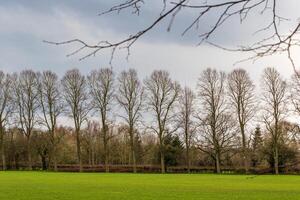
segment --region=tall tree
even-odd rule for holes
[[[18,109],[17,112],[19,125],[20,123],[22,133],[26,136],[27,142],[28,170],[32,170],[31,137],[34,127],[37,123],[37,114],[39,107],[38,85],[39,86],[37,74],[31,70],[23,70],[19,75],[15,81],[14,89],[16,104]]]
[[[238,121],[238,124],[242,141],[242,155],[244,162],[244,169],[247,174],[249,167],[249,138],[246,132],[247,126],[249,122],[253,117],[255,112],[254,102],[255,104],[254,93],[254,86],[248,74],[245,70],[241,69],[234,69],[228,76],[228,91],[230,103],[231,106],[234,111],[235,117]]]
[[[190,168],[191,164],[190,157],[190,149],[193,138],[196,132],[196,128],[197,128],[194,118],[195,114],[195,96],[193,92],[190,88],[186,87],[180,92],[179,99],[179,111],[177,115],[179,126],[183,132],[184,140],[186,155],[186,163],[187,169],[189,174],[190,172]]]
[[[136,157],[135,146],[136,130],[137,122],[141,116],[141,112],[143,100],[143,88],[138,78],[136,70],[131,69],[127,71],[123,71],[120,75],[118,79],[119,83],[119,89],[117,99],[119,103],[125,112],[126,113],[122,117],[126,122],[128,126],[128,131],[130,139],[131,154],[134,174],[136,171]]]
[[[272,149],[274,161],[274,170],[276,174],[279,174],[279,145],[282,132],[280,129],[280,123],[284,119],[287,109],[286,105],[287,103],[287,90],[286,92],[287,85],[279,73],[275,68],[266,68],[264,71],[261,84],[263,101],[264,102],[263,107],[264,112],[263,116],[263,120],[269,133],[272,144]]]
[[[2,169],[6,171],[5,145],[5,141],[4,143],[5,138],[5,134],[7,126],[9,123],[9,119],[11,118],[14,107],[14,105],[12,101],[13,100],[12,87],[12,78],[11,76],[0,71],[0,143],[1,141],[0,147],[1,149]]]
[[[149,78],[145,79],[145,86],[147,93],[147,103],[148,107],[153,114],[155,118],[155,125],[151,127],[158,137],[160,154],[161,166],[161,172],[165,174],[164,151],[164,138],[167,132],[167,128],[172,129],[170,122],[174,119],[174,114],[173,110],[180,91],[180,87],[178,83],[171,80],[167,71],[154,71]]]
[[[88,101],[87,85],[85,77],[80,73],[78,69],[73,69],[66,72],[62,80],[63,92],[64,98],[66,102],[69,107],[69,111],[74,121],[76,138],[77,156],[79,167],[80,173],[82,170],[81,146],[80,141],[81,143],[81,127],[83,123],[87,118],[88,113],[90,109],[90,107]]]
[[[215,163],[215,169],[218,174],[222,171],[220,167],[222,154],[226,153],[231,149],[233,144],[233,140],[235,136],[232,131],[233,124],[232,123],[231,116],[227,113],[228,109],[226,103],[225,86],[225,82],[226,78],[225,73],[221,72],[208,68],[209,69],[204,70],[200,76],[198,84],[198,91],[201,108],[199,114],[200,126],[200,130],[203,134],[199,135],[199,140],[200,144],[198,146],[200,150],[206,153],[211,156]]]
[[[103,68],[103,69],[92,71],[88,77],[88,81],[90,89],[90,92],[93,99],[93,105],[96,110],[100,113],[102,129],[102,137],[104,146],[105,166],[105,171],[109,173],[109,139],[110,139],[108,127],[109,127],[108,122],[108,114],[111,109],[114,98],[114,75],[112,70],[108,68]]]
[[[41,74],[39,84],[39,95],[40,103],[42,110],[42,120],[48,131],[50,137],[51,149],[51,156],[53,160],[53,163],[54,171],[57,171],[57,155],[56,157],[57,151],[57,143],[58,141],[56,135],[57,124],[57,120],[58,116],[62,113],[63,108],[62,97],[60,89],[60,84],[57,75],[53,72],[49,71],[45,71]]]

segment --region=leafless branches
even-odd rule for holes
[[[68,44],[77,43],[81,45],[81,47],[77,49],[66,56],[71,56],[76,54],[84,50],[91,50],[86,55],[80,58],[80,60],[87,58],[93,55],[95,55],[100,51],[106,49],[111,49],[111,56],[110,63],[111,63],[114,57],[115,51],[118,49],[126,49],[129,57],[130,53],[130,47],[140,38],[145,34],[155,27],[158,24],[165,18],[180,8],[181,6],[186,0],[181,0],[180,2],[168,10],[162,12],[160,16],[148,26],[144,29],[132,35],[131,35],[123,40],[116,42],[105,41],[101,41],[95,45],[92,45],[87,43],[80,39],[75,39],[61,42],[43,41],[50,44],[59,45],[64,45]],[[112,12],[117,10],[119,12],[123,9],[130,7],[135,7],[139,10],[138,6],[137,6],[139,2],[143,2],[138,0],[136,1],[129,0],[129,1],[114,7],[109,11],[107,12]]]
[[[31,70],[26,70],[21,72],[19,76],[15,75],[14,84],[14,89],[15,101],[17,108],[18,117],[18,121],[21,127],[22,133],[26,136],[27,140],[28,167],[30,171],[32,168],[31,145],[31,137],[34,127],[37,123],[37,114],[39,106],[39,101],[38,88],[39,86],[37,74]]]
[[[182,35],[184,35],[191,30],[194,29],[198,30],[207,16],[213,13],[216,17],[216,20],[212,22],[208,30],[204,32],[199,31],[200,44],[204,42],[207,42],[217,47],[230,51],[251,52],[253,55],[245,60],[254,60],[266,56],[268,56],[279,53],[287,53],[287,56],[295,69],[296,66],[292,54],[292,49],[299,46],[299,35],[300,23],[296,22],[295,26],[290,28],[290,32],[281,31],[279,27],[281,22],[287,20],[283,17],[279,16],[278,11],[279,0],[233,0],[211,1],[205,1],[199,2],[184,0],[173,1],[169,0],[162,0],[161,13],[145,28],[117,42],[107,41],[104,40],[95,44],[89,44],[81,39],[74,39],[61,42],[56,42],[44,41],[50,44],[59,45],[63,45],[77,43],[82,45],[67,56],[70,56],[76,54],[86,49],[87,51],[84,56],[79,59],[81,60],[90,57],[105,49],[111,49],[111,62],[117,49],[126,49],[129,57],[131,46],[144,35],[154,28],[164,20],[169,17],[170,21],[167,30],[169,31],[177,15],[183,10],[189,10],[198,14],[195,17],[191,19],[191,23],[183,30]],[[241,45],[238,47],[233,49],[221,46],[210,40],[211,36],[227,21],[235,17],[239,17],[241,24],[246,19],[250,12],[259,12],[263,19],[268,18],[265,16],[270,16],[270,22],[267,26],[257,30],[253,30],[253,33],[264,32],[270,35],[257,40],[253,45]],[[133,9],[133,14],[139,14],[144,3],[144,0],[127,0],[111,7],[109,10],[102,13],[100,15],[116,12],[118,13],[129,8]]]
[[[294,107],[294,109],[300,116],[300,78],[299,74],[296,74],[296,73],[292,75],[290,87],[291,87],[290,95],[290,99]]]
[[[4,140],[5,130],[9,124],[9,119],[10,121],[14,110],[13,95],[12,84],[12,77],[8,74],[4,74],[1,70],[0,72],[0,137],[1,147],[0,145],[1,150],[2,166],[3,170],[6,170],[6,160],[5,155]]]
[[[201,134],[199,135],[198,140],[199,141],[198,148],[209,155],[214,159],[217,173],[222,172],[220,167],[222,154],[226,153],[230,149],[233,147],[233,140],[235,137],[233,130],[234,124],[230,115],[228,112],[226,103],[225,88],[226,90],[225,83],[226,77],[224,72],[218,72],[215,70],[209,68],[203,71],[199,79],[198,86],[199,98],[201,105],[201,109],[198,116],[200,127]]]
[[[80,74],[79,70],[75,69],[67,71],[62,80],[63,94],[66,102],[69,107],[69,112],[71,115],[73,119],[75,127],[76,139],[77,154],[78,162],[80,166],[80,171],[82,171],[81,147],[80,143],[81,139],[81,127],[83,123],[87,118],[88,113],[90,109],[90,107],[88,101],[87,85],[86,80],[84,76]]]
[[[42,113],[43,122],[45,126],[46,126],[49,133],[51,146],[51,153],[53,158],[54,170],[57,171],[56,148],[57,142],[58,142],[56,137],[57,121],[58,116],[62,113],[63,109],[63,104],[62,97],[60,89],[60,85],[59,80],[56,74],[50,71],[45,71],[40,75],[39,84],[39,96]]]
[[[286,82],[283,80],[278,71],[273,68],[266,68],[263,75],[262,82],[263,95],[264,107],[264,114],[263,119],[271,139],[273,143],[274,148],[272,150],[275,163],[275,173],[278,174],[279,172],[278,165],[279,167],[279,141],[281,137],[282,133],[280,125],[286,115],[287,109],[286,104],[287,106],[287,99]]]
[[[105,166],[106,172],[109,172],[109,152],[108,143],[110,138],[109,134],[108,125],[108,112],[110,111],[114,98],[114,75],[112,70],[108,68],[104,68],[97,71],[92,71],[88,77],[88,81],[90,89],[90,93],[93,99],[93,105],[96,110],[100,112],[102,129],[102,134],[104,147],[105,161]]]
[[[173,111],[175,103],[178,97],[180,88],[178,83],[172,81],[169,76],[169,73],[165,71],[154,71],[149,78],[145,79],[146,99],[148,108],[154,116],[155,120],[155,125],[151,127],[153,131],[157,134],[159,142],[160,151],[161,167],[161,172],[163,173],[165,172],[164,157],[164,139],[167,131],[173,129],[168,125],[170,125],[170,121],[174,120],[174,115]]]
[[[177,121],[179,125],[178,125],[183,132],[184,141],[186,150],[186,163],[188,171],[189,173],[190,171],[190,167],[191,163],[190,158],[190,148],[192,144],[193,138],[195,137],[197,126],[194,118],[195,118],[196,111],[195,100],[195,95],[191,89],[187,87],[186,87],[180,92],[179,99],[179,112],[175,115],[177,115]]]
[[[130,142],[133,166],[133,171],[136,172],[136,156],[135,149],[134,140],[136,136],[136,129],[135,131],[137,121],[140,119],[143,100],[143,88],[138,78],[137,73],[135,70],[131,69],[128,71],[123,71],[120,75],[118,79],[119,83],[119,91],[117,97],[117,99],[119,103],[125,112],[125,116],[123,118],[126,122],[128,125],[128,131],[130,138]]]
[[[139,14],[140,12],[141,4],[144,4],[144,0],[127,0],[124,2],[119,4],[112,7],[107,11],[101,13],[98,15],[108,14],[106,13],[118,12],[116,13],[122,12],[120,11],[130,8],[134,9],[133,10],[132,14]]]
[[[233,71],[228,75],[228,91],[229,99],[231,107],[234,111],[235,119],[237,119],[242,141],[243,156],[244,160],[245,171],[248,172],[249,164],[249,155],[248,151],[249,137],[249,133],[247,136],[246,130],[248,123],[253,117],[256,110],[255,108],[254,93],[254,86],[248,74],[245,70],[237,69]]]

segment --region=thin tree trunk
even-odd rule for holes
[[[57,162],[56,156],[54,156],[53,159],[53,163],[54,171],[57,172],[58,171]]]
[[[104,142],[104,146],[105,160],[105,172],[108,173],[109,171],[109,164],[108,151],[107,144],[108,146],[107,141],[106,135],[103,137],[105,137]]]
[[[274,161],[275,161],[274,166],[275,170],[275,174],[278,175],[279,173],[279,167],[278,164],[279,166],[279,161],[277,160],[279,160],[278,156],[279,158],[278,153],[278,148],[276,143],[275,148]]]
[[[42,170],[47,170],[47,166],[46,157],[45,155],[41,155],[42,166]],[[42,152],[42,154],[43,154],[43,153]]]
[[[57,168],[57,155],[55,154],[57,154],[56,150],[57,152],[56,146],[56,142],[55,138],[56,140],[55,134],[56,136],[55,131],[54,129],[52,132],[52,150],[53,166],[54,170],[56,173],[58,169]]]
[[[2,163],[2,167],[3,171],[6,170],[6,160],[5,155],[4,140],[4,132],[2,128],[0,126],[1,130],[0,129],[1,133],[1,139],[0,137],[1,141],[1,153]]]
[[[246,148],[244,148],[243,151],[243,155],[244,165],[245,173],[248,174],[249,172],[249,166],[248,157],[248,153]]]
[[[160,145],[159,143],[160,147],[160,153],[161,169],[161,173],[165,173],[165,168],[164,153],[164,142],[162,136],[164,134],[160,133],[159,137]]]
[[[187,168],[187,172],[190,173],[190,152],[189,154],[190,150],[189,152],[189,147],[187,144],[186,151],[186,160]]]
[[[30,137],[27,137],[27,148],[28,162],[28,170],[30,170],[31,172],[32,168],[32,159],[31,150]]]
[[[18,170],[19,170],[19,154],[16,154],[14,158],[15,164],[15,169]]]
[[[52,154],[53,162],[53,167],[55,172],[57,172],[58,171],[57,164],[56,147],[54,145]]]
[[[165,168],[164,157],[164,153],[162,149],[161,149],[160,153],[161,161],[161,173],[165,173]]]
[[[137,171],[136,163],[135,152],[136,151],[132,150],[132,155],[133,169],[133,173],[136,173]]]
[[[249,169],[248,156],[247,147],[246,138],[244,133],[244,129],[242,127],[242,142],[243,148],[242,146],[243,150],[243,155],[244,167],[246,175],[248,172],[249,174]]]
[[[92,156],[91,154],[92,158],[92,166],[96,165],[95,164],[95,154],[94,145],[92,148]]]
[[[104,150],[105,162],[104,160],[105,164],[104,162],[105,166],[105,172],[108,173],[109,171],[109,157],[108,152],[109,154],[108,149],[108,133],[106,125],[106,119],[103,117],[102,116],[103,136]]]
[[[220,157],[219,153],[217,153],[216,158],[216,173],[220,174],[221,173],[220,164]]]
[[[133,173],[136,173],[137,171],[136,162],[136,158],[134,144],[134,139],[133,128],[130,128],[130,138],[131,146],[130,144],[131,148],[132,160],[133,169]]]
[[[80,133],[78,129],[76,131],[77,149],[77,155],[79,167],[79,172],[82,172],[83,170],[82,164],[81,153],[80,139],[80,135],[79,135]]]
[[[4,172],[7,168],[6,167],[6,160],[5,153],[3,145],[1,148],[2,160],[2,168]]]
[[[190,173],[190,152],[189,154],[190,150],[190,147],[188,138],[189,134],[188,136],[188,129],[186,125],[185,130],[185,135],[186,151],[186,158],[187,172]]]

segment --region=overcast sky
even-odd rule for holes
[[[31,68],[39,71],[50,69],[61,75],[67,70],[75,67],[86,73],[94,69],[102,67],[109,67],[109,52],[101,53],[79,62],[80,55],[66,57],[66,55],[74,50],[76,46],[53,46],[42,42],[43,40],[60,41],[78,38],[92,43],[96,43],[102,40],[118,41],[150,24],[161,8],[161,0],[146,0],[140,16],[132,15],[128,12],[98,16],[98,14],[108,9],[117,2],[122,2],[122,0],[72,0],[67,1],[59,0],[0,0],[0,69],[9,72],[18,71]],[[171,32],[166,31],[168,21],[164,22],[146,35],[131,48],[131,55],[127,63],[124,52],[117,53],[113,61],[113,67],[117,72],[130,68],[136,68],[141,77],[149,75],[153,69],[164,69],[170,71],[172,77],[184,84],[194,87],[201,70],[210,67],[228,72],[236,67],[246,68],[257,84],[263,67],[275,66],[285,77],[289,77],[292,72],[292,68],[284,54],[261,59],[255,62],[246,62],[233,66],[238,61],[248,56],[244,54],[227,52],[208,45],[196,46],[199,40],[197,31],[192,31],[182,38],[181,33],[187,24],[191,22],[191,17],[195,15],[194,11],[184,10],[176,20]],[[241,44],[249,44],[256,39],[253,33],[258,29],[266,25],[270,15],[260,16],[256,9],[241,26],[238,19],[234,19],[227,22],[213,37],[214,42],[227,47],[231,47]],[[300,4],[300,0],[285,0],[279,6],[280,14],[292,20],[288,24],[297,23],[297,14]],[[200,27],[200,31],[206,30],[215,17],[213,13],[203,21]],[[288,30],[288,26],[281,27]]]

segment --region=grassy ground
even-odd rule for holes
[[[107,174],[85,173],[60,173],[26,172],[0,172],[0,199],[7,200],[70,200],[113,200],[156,199],[181,199],[214,200],[288,200],[296,200],[300,199],[300,176],[258,176],[250,178],[252,176],[234,175],[201,175],[193,174],[189,175],[177,174],[168,174],[164,175],[156,174]]]

